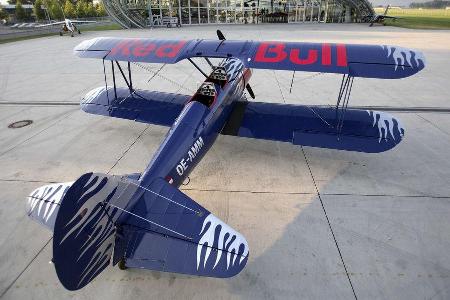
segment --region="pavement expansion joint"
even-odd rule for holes
[[[68,117],[70,115],[74,113],[76,111],[70,111],[64,114],[55,121],[48,126],[39,131],[22,141],[12,147],[1,153],[0,152],[0,157],[9,152],[13,150],[19,146],[25,143],[42,133],[49,129]]]
[[[344,260],[338,243],[332,227],[326,210],[317,185],[311,168],[305,152],[303,146],[301,146],[301,149],[304,157],[314,185],[324,213],[326,219],[331,233],[335,244],[337,249],[342,263],[346,274],[355,299],[358,299],[354,288],[347,268]]]
[[[50,242],[53,238],[52,236],[41,248],[36,254],[25,267],[15,278],[5,289],[0,295],[0,299],[4,296],[17,281],[22,275],[36,259],[42,252],[45,248]]]
[[[120,161],[128,152],[135,144],[143,135],[147,129],[148,129],[150,125],[147,125],[141,132],[135,140],[129,146],[122,154],[119,158],[109,170],[107,173],[108,175]]]

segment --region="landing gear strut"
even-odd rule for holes
[[[121,258],[119,262],[118,261],[118,266],[120,270],[126,270],[127,268],[125,264],[126,260],[125,262],[125,258]]]

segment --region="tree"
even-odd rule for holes
[[[82,18],[86,16],[86,3],[82,0],[78,0],[76,4],[76,14],[78,18]]]
[[[75,6],[74,6],[70,0],[66,0],[64,7],[64,13],[67,18],[72,18],[76,16]]]
[[[19,2],[23,5],[24,4],[33,4],[34,1],[32,0],[19,0],[21,1],[13,0],[8,0],[8,2],[7,0],[8,4],[12,5],[16,5],[17,2]]]
[[[8,19],[9,16],[8,13],[6,13],[3,9],[1,5],[0,6],[0,20]]]
[[[25,10],[22,5],[20,1],[17,1],[16,3],[15,10],[15,14],[16,18],[18,21],[22,21],[26,19],[26,14]]]
[[[96,15],[96,11],[94,7],[92,2],[91,2],[87,4],[86,11],[85,13],[87,17],[95,17]]]
[[[96,4],[96,14],[98,17],[102,17],[107,15],[106,11],[104,7],[103,2],[99,2],[101,3]]]
[[[45,13],[43,9],[42,8],[43,3],[42,0],[36,0],[33,6],[33,12],[36,18],[36,20],[44,20],[45,18]]]
[[[63,18],[62,8],[61,7],[60,3],[56,0],[46,0],[46,5],[48,12],[50,16],[53,20],[59,20]]]

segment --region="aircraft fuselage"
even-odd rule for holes
[[[140,185],[144,187],[149,185],[155,178],[165,178],[168,182],[177,187],[181,185],[194,168],[211,147],[222,129],[228,120],[235,103],[243,97],[244,89],[251,76],[251,70],[245,68],[240,60],[236,59],[227,59],[223,63],[227,71],[229,79],[225,85],[214,83],[216,94],[214,101],[209,107],[197,100],[197,94],[195,94],[185,106],[180,114],[172,126],[144,172],[140,179]]]

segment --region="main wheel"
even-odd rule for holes
[[[78,34],[81,34],[81,32],[82,31],[78,30]]]
[[[61,32],[58,33],[60,34],[58,35],[63,36],[63,33]]]
[[[118,261],[118,266],[120,270],[126,270],[127,268],[125,264],[125,258],[121,258],[119,262]]]

